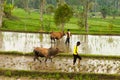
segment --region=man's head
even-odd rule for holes
[[[66,31],[71,31],[69,29]]]
[[[80,41],[78,41],[77,44],[78,47],[80,45]]]

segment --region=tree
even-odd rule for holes
[[[47,14],[52,14],[54,11],[54,6],[50,4],[48,6],[47,4],[46,10]]]
[[[65,3],[65,1],[63,0],[57,0],[57,6],[59,6]]]
[[[118,8],[117,10],[118,6],[118,0],[114,1],[116,0],[111,0],[111,3],[110,12],[113,17],[114,20],[115,18],[115,17],[118,13]]]
[[[88,20],[88,5],[89,1],[87,0],[85,0],[84,11],[85,23],[85,29],[87,33],[88,31],[88,22],[87,24]]]
[[[106,18],[109,12],[111,4],[110,6],[110,1],[112,0],[98,0],[99,8],[102,15],[102,18]]]
[[[27,13],[28,11],[28,14],[30,14],[29,5],[29,0],[25,0],[23,1],[24,9]]]
[[[61,30],[64,31],[64,27],[65,23],[67,23],[73,15],[73,11],[72,10],[67,4],[62,4],[64,5],[59,5],[57,9],[55,11],[54,19],[55,23],[57,26],[61,26]]]
[[[39,9],[40,1],[41,0],[30,0],[30,7],[31,7],[35,9]]]
[[[48,4],[50,5],[47,5],[46,10],[47,14],[51,15],[47,18],[49,21],[44,23],[47,23],[45,25],[47,26],[45,26],[47,31],[51,30],[50,29],[51,23],[50,19],[54,18],[53,17],[53,15],[52,15],[55,9],[53,5],[52,4]]]
[[[84,20],[84,24],[86,32],[88,32],[88,12],[91,8],[91,4],[92,0],[81,0],[81,2],[83,6],[84,10],[83,8]]]
[[[41,29],[42,31],[43,29],[43,14],[45,10],[44,8],[45,6],[46,0],[40,0],[40,19],[41,27],[40,25]]]
[[[13,11],[14,7],[12,4],[7,4],[9,3],[4,2],[4,11],[5,17],[10,18],[11,18],[12,14],[12,9]]]
[[[0,0],[0,27],[2,27],[2,23],[3,13],[4,8],[3,3],[4,5],[4,0]]]

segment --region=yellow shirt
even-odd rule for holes
[[[73,54],[76,55],[78,54],[78,46],[74,46]]]

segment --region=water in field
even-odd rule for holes
[[[74,33],[71,37],[70,41],[70,45],[65,45],[65,41],[66,37],[65,35],[61,40],[56,42],[54,45],[53,41],[51,45],[50,35],[49,34],[35,33],[25,33],[9,32],[0,32],[0,51],[17,51],[25,53],[28,52],[32,52],[35,46],[36,47],[44,47],[48,48],[52,46],[57,47],[58,47],[63,51],[67,53],[72,54],[73,48],[77,41],[80,41],[81,43],[81,45],[79,47],[79,53],[84,54],[91,54],[108,55],[120,55],[120,36],[114,36],[108,35],[110,36],[102,35],[74,35]]]

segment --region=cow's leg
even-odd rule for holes
[[[52,58],[50,57],[51,62],[52,62]]]
[[[52,63],[52,57],[48,57],[47,56],[47,60],[49,58],[51,61]]]
[[[55,38],[53,39],[54,41],[54,45],[55,43]]]
[[[34,59],[33,60],[35,61],[37,57],[37,51],[34,50],[33,52],[34,54]]]
[[[46,57],[45,59],[45,63],[47,61],[48,57]]]
[[[36,59],[36,57],[34,57],[34,62]]]
[[[52,45],[52,40],[54,40],[53,36],[51,39],[51,43]]]
[[[52,37],[51,39],[51,45],[52,43]]]
[[[49,58],[51,61],[52,63],[52,58],[50,56]],[[46,62],[48,58],[45,58],[45,62]]]
[[[34,58],[34,62],[37,58],[37,60],[41,62],[41,61],[38,56],[35,56]]]
[[[36,59],[41,62],[41,61],[37,55]]]
[[[39,57],[38,53],[39,55],[39,52],[34,50],[34,62],[36,59],[41,62],[38,57]]]
[[[47,57],[46,55],[45,62],[46,62],[48,58],[50,59],[49,53]]]
[[[49,57],[49,58],[51,61],[52,63],[52,56]]]

